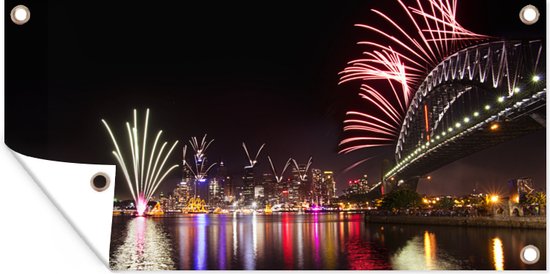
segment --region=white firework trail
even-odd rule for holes
[[[251,158],[249,152],[245,143],[244,141],[242,144],[242,146],[245,152],[250,163],[250,167],[253,167],[257,164],[257,160],[259,156],[260,152],[261,152],[265,145],[265,143],[261,145],[254,158],[254,159]]]
[[[278,174],[274,165],[271,159],[269,155],[268,158],[271,168],[277,183],[281,183],[284,177],[283,176],[286,170],[290,165],[292,161],[292,158],[289,158],[285,164],[280,174]]]
[[[214,140],[215,139],[213,139],[209,141],[206,140],[207,134],[205,134],[199,144],[197,137],[192,137],[189,141],[195,153],[194,158],[195,156],[195,161],[202,162],[204,159],[206,151],[211,144]]]
[[[127,163],[115,137],[107,122],[102,118],[102,122],[107,130],[116,149],[112,153],[115,157],[123,173],[133,198],[135,202],[138,215],[142,215],[146,208],[148,202],[157,189],[169,173],[174,169],[178,167],[178,164],[165,169],[165,164],[178,142],[176,140],[167,153],[163,154],[168,143],[164,142],[160,150],[156,152],[156,148],[162,133],[162,129],[158,132],[151,150],[148,150],[147,143],[149,112],[147,108],[143,131],[141,135],[138,129],[137,110],[133,110],[133,125],[126,121],[126,127],[130,150],[131,162]],[[149,161],[146,160],[149,155]],[[141,143],[139,141],[143,139]]]
[[[310,167],[312,163],[312,157],[310,157],[305,167],[305,169],[303,172],[301,171],[299,166],[295,159],[292,159],[292,163],[293,162],[295,167],[298,172],[300,179],[300,180],[304,181],[306,179],[307,173],[308,172]]]

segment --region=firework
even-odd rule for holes
[[[256,154],[253,160],[252,157],[251,159],[249,152],[245,143],[244,141],[242,144],[242,146],[246,154],[250,164],[250,167],[254,167],[257,163],[257,159],[262,150],[265,145],[265,143],[261,145]]]
[[[114,135],[107,122],[102,118],[102,122],[107,130],[113,142],[116,150],[111,152],[115,157],[119,165],[122,170],[135,203],[138,215],[143,215],[148,202],[167,175],[179,165],[174,165],[166,169],[164,168],[167,160],[178,142],[174,143],[165,155],[164,151],[168,143],[164,142],[160,150],[155,151],[162,133],[161,129],[157,134],[151,150],[148,151],[147,142],[149,111],[147,108],[143,131],[141,135],[138,129],[137,110],[133,110],[133,125],[126,121],[126,129],[128,134],[131,162],[126,162]],[[149,155],[149,161],[146,160]],[[143,140],[140,144],[141,138]]]
[[[214,140],[215,139],[213,139],[209,141],[206,140],[207,134],[205,134],[199,144],[197,137],[192,137],[189,141],[195,153],[194,155],[196,163],[197,162],[202,162],[204,159],[206,151],[211,144]]]
[[[310,167],[312,163],[312,157],[310,157],[306,165],[304,170],[302,171],[301,171],[299,166],[296,160],[292,159],[292,161],[297,171],[298,171],[299,177],[301,181],[305,181],[305,180],[307,176],[307,172],[308,172]]]
[[[344,123],[344,132],[349,136],[340,142],[340,153],[347,153],[360,149],[390,145],[394,143],[399,134],[400,127],[414,91],[430,69],[436,66],[440,61],[474,41],[491,38],[484,35],[477,34],[466,29],[459,24],[456,17],[457,5],[457,0],[440,0],[416,1],[410,7],[400,0],[398,2],[404,13],[405,18],[410,22],[415,31],[407,31],[388,15],[376,9],[372,9],[373,13],[380,17],[385,25],[384,30],[375,26],[362,24],[355,25],[373,33],[373,37],[380,37],[387,42],[362,41],[357,44],[368,47],[362,58],[350,61],[345,69],[340,73],[341,77],[339,84],[356,80],[363,81],[358,95],[369,104],[369,112],[353,111],[348,111]]]
[[[285,164],[280,174],[278,174],[272,161],[269,155],[268,158],[271,168],[277,183],[281,183],[282,179],[283,181],[283,176],[286,170],[290,165],[292,161],[292,158],[289,158]]]
[[[207,158],[205,153],[207,149],[214,140],[207,141],[206,138],[207,136],[206,133],[199,144],[197,137],[191,137],[190,141],[189,141],[194,152],[192,165],[187,162],[187,145],[184,146],[183,151],[183,166],[187,166],[194,177],[194,195],[196,198],[197,183],[204,181],[208,173],[217,163],[214,163],[210,165],[206,165]]]

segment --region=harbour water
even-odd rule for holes
[[[343,213],[323,213],[309,214],[282,213],[269,215],[226,215],[204,214],[191,215],[175,214],[157,218],[114,216],[113,223],[110,264],[114,270],[131,269],[153,270],[172,269],[270,269],[277,270],[306,269],[352,269],[356,270],[379,269],[423,270],[434,269],[444,270],[459,269],[507,270],[512,269],[546,269],[546,231],[539,229],[530,230],[522,229],[458,227],[364,223],[363,214]],[[540,259],[536,264],[528,265],[521,261],[520,252],[523,247],[530,244],[537,246],[541,250]]]

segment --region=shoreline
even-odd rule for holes
[[[365,215],[365,223],[405,224],[418,225],[429,225],[452,226],[479,227],[517,228],[534,229],[546,229],[546,217],[442,217],[420,216],[379,216]]]

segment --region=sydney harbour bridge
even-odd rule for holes
[[[545,128],[546,91],[545,58],[545,43],[539,40],[523,41],[512,41],[504,40],[488,42],[468,47],[448,57],[437,65],[425,78],[417,90],[406,113],[395,148],[395,161],[392,166],[385,170],[380,185],[382,194],[396,187],[405,187],[416,189],[419,179],[438,168],[471,154],[532,132]]]

